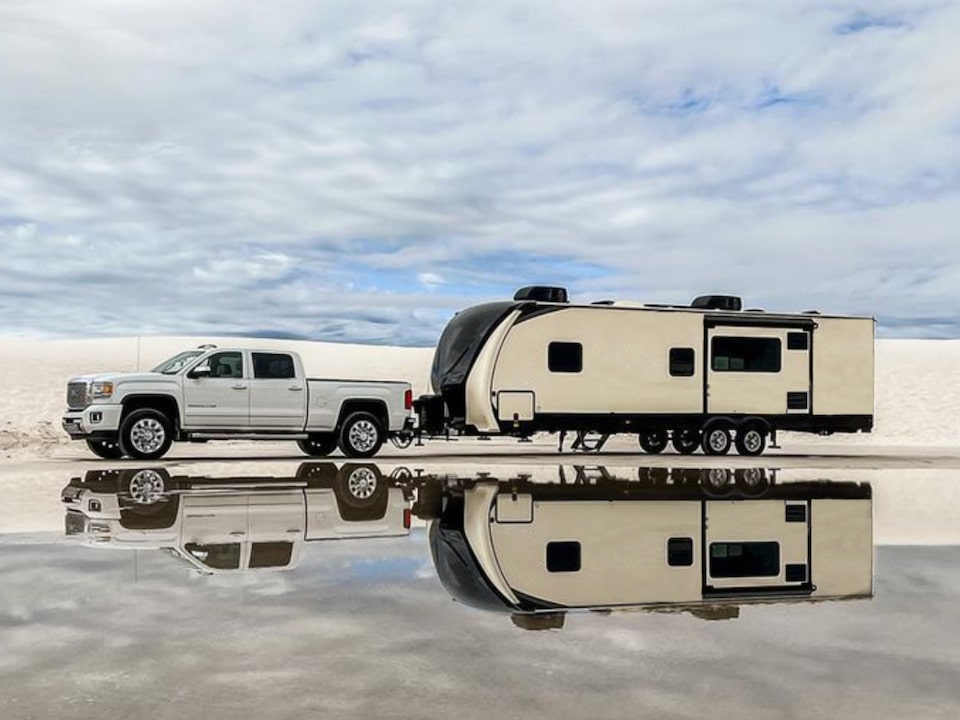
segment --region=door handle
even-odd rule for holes
[[[230,536],[245,536],[246,534],[245,532],[241,531],[235,531],[230,533]]]
[[[248,386],[245,384],[239,383],[234,385],[233,384],[232,389],[239,390],[243,390],[247,389]]]
[[[304,387],[297,385],[291,385],[287,388],[291,391],[302,391]]]
[[[292,529],[288,529],[286,532],[289,534],[298,534],[302,532],[300,529],[294,528]]]

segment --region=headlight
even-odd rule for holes
[[[112,382],[94,382],[92,386],[92,395],[93,399],[103,399],[110,398],[113,393],[114,387]]]

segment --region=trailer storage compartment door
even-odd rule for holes
[[[780,327],[724,325],[707,328],[705,354],[708,363],[705,390],[706,412],[711,414],[752,415],[810,414],[811,373],[810,352],[813,333],[811,329],[800,327]]]

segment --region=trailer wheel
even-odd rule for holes
[[[725,455],[730,451],[732,443],[730,432],[725,426],[715,425],[706,430],[703,434],[702,445],[705,454],[717,456]]]
[[[639,443],[644,452],[651,454],[659,454],[668,446],[668,438],[666,432],[662,431],[654,431],[652,432],[644,432],[639,434]]]
[[[736,436],[736,447],[737,451],[740,455],[751,456],[758,456],[762,454],[766,446],[766,434],[763,429],[755,425],[751,425],[739,429]]]
[[[694,453],[701,444],[701,437],[698,431],[690,429],[673,430],[671,442],[674,448],[679,454],[686,455],[690,455]]]
[[[335,434],[323,434],[318,433],[310,435],[307,440],[298,440],[297,444],[301,451],[312,457],[325,457],[334,451],[337,446],[337,438]]]
[[[348,457],[367,458],[374,456],[379,450],[383,443],[384,437],[379,421],[372,414],[365,412],[355,412],[348,417],[342,426],[339,439],[339,446],[344,455]]]

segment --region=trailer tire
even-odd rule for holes
[[[368,458],[376,455],[384,442],[384,434],[378,419],[370,413],[361,411],[350,414],[341,427],[339,438],[339,447],[345,456],[355,458]]]
[[[157,409],[143,408],[131,412],[122,420],[119,435],[119,444],[125,455],[138,460],[154,460],[163,457],[169,449],[173,441],[172,424],[168,417]]]
[[[705,454],[715,456],[719,456],[726,455],[731,450],[732,442],[730,431],[725,425],[719,424],[713,424],[704,430],[702,438],[702,446]]]
[[[690,429],[684,429],[682,430],[674,430],[672,434],[671,444],[678,453],[682,455],[692,455],[701,446],[701,437],[698,431]]]
[[[668,444],[668,440],[667,433],[663,431],[653,431],[651,432],[641,432],[638,437],[640,446],[647,454],[659,454],[665,450]]]
[[[766,439],[767,435],[763,428],[757,425],[748,425],[740,428],[737,432],[735,443],[738,454],[746,456],[759,456],[764,452],[766,445]]]
[[[313,457],[325,457],[332,453],[337,447],[337,438],[335,434],[322,434],[318,433],[309,435],[308,439],[304,440],[298,440],[297,444],[300,450],[307,455]]]
[[[91,452],[102,459],[115,460],[122,458],[124,454],[116,438],[110,439],[91,439],[86,441],[87,446]]]

